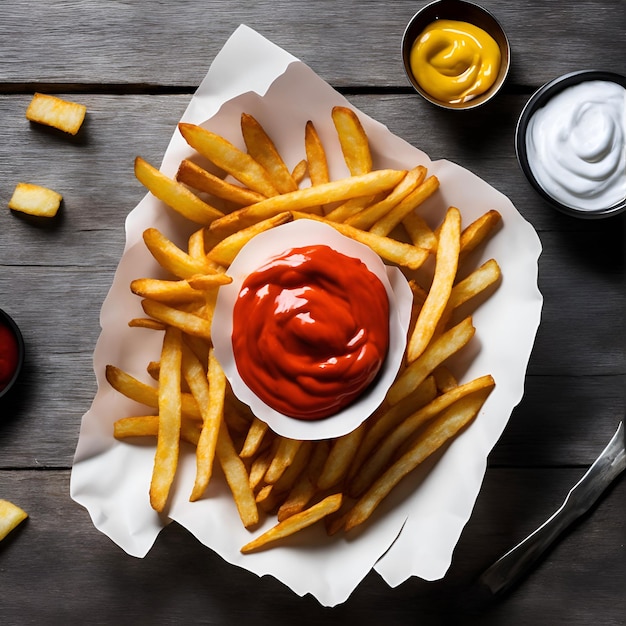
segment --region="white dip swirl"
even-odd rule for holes
[[[552,98],[530,118],[526,136],[526,144],[529,166],[536,180],[550,196],[568,207],[586,211],[596,211],[609,208],[623,201],[626,197],[626,89],[615,82],[592,80],[569,87]]]

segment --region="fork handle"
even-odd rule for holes
[[[569,525],[578,518],[580,513],[566,501],[547,521],[520,543],[504,555],[485,571],[480,578],[480,582],[487,586],[494,595],[504,592],[525,575]]]

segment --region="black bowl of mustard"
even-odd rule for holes
[[[23,337],[19,328],[13,319],[4,311],[0,308],[0,400],[9,394],[20,374],[24,362],[25,352],[25,347]]]
[[[412,86],[424,99],[441,108],[453,110],[467,110],[481,106],[495,97],[506,80],[510,65],[510,45],[505,32],[496,18],[486,10],[478,5],[462,0],[439,0],[429,4],[416,13],[406,27],[402,40],[402,57],[405,71]],[[470,47],[480,55],[481,64],[478,68],[473,66],[464,58],[457,56],[467,50],[469,58]],[[456,66],[440,68],[440,59],[428,56],[439,54],[443,49],[446,63],[453,57]],[[450,55],[453,39],[455,51]],[[430,81],[427,66],[431,66]],[[417,50],[418,43],[422,50]]]

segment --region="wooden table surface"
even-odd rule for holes
[[[4,3],[0,23],[0,198],[5,207],[17,181],[26,180],[53,187],[65,196],[60,216],[46,224],[37,224],[6,209],[0,212],[0,304],[21,326],[29,354],[17,392],[0,406],[0,495],[29,511],[30,519],[0,544],[0,624],[62,623],[221,624],[415,624],[624,624],[626,559],[624,550],[626,483],[618,479],[588,516],[574,526],[519,586],[505,597],[470,612],[465,602],[467,589],[484,568],[547,519],[611,437],[624,414],[626,371],[625,331],[624,218],[582,222],[556,213],[533,192],[517,165],[513,142],[516,120],[533,90],[554,77],[578,69],[604,69],[626,74],[626,3],[622,0],[563,2],[484,0],[507,31],[512,48],[512,69],[505,90],[494,102],[472,113],[444,112],[425,103],[408,87],[399,53],[403,28],[423,2],[260,0],[254,3],[211,0],[136,1],[86,0]],[[260,578],[226,563],[177,525],[168,526],[144,560],[129,556],[93,527],[87,512],[69,498],[69,478],[81,420],[96,392],[91,356],[99,333],[99,312],[124,246],[124,217],[145,194],[131,167],[136,154],[159,164],[177,122],[217,52],[240,23],[245,23],[307,64],[359,108],[432,157],[456,161],[507,195],[536,229],[543,245],[538,282],[544,297],[543,316],[528,369],[525,395],[492,453],[482,489],[444,580],[433,582],[411,579],[392,589],[372,572],[343,605],[325,609],[312,597],[301,598],[271,577]],[[89,110],[83,130],[73,138],[28,123],[23,115],[34,90],[49,92],[85,103]]]

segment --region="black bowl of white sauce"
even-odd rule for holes
[[[532,95],[521,113],[516,130],[516,150],[519,163],[530,183],[541,196],[554,207],[569,215],[585,218],[604,218],[626,211],[626,76],[604,71],[585,70],[564,75],[549,82]]]

